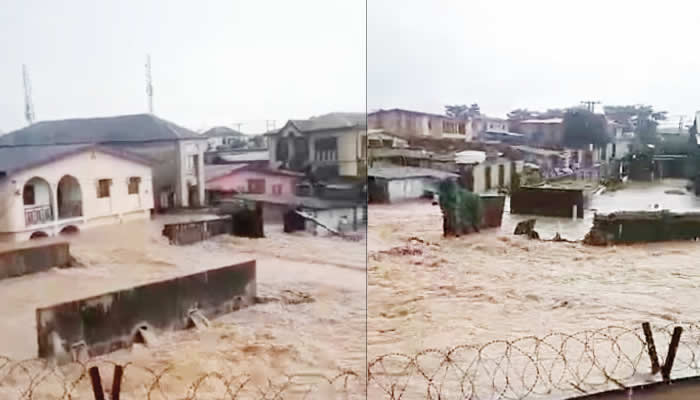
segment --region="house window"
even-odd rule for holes
[[[189,173],[194,173],[195,167],[195,155],[188,155],[186,159],[186,172]]]
[[[273,185],[272,186],[272,193],[275,195],[281,195],[282,193],[282,184],[275,184]]]
[[[265,194],[265,180],[263,179],[250,179],[247,181],[248,185],[248,193],[255,194]]]
[[[139,192],[139,187],[141,179],[140,177],[130,177],[128,183],[128,194],[138,194]]]
[[[465,124],[461,123],[459,125],[459,133],[462,134],[466,134]]]
[[[98,190],[97,197],[100,198],[105,198],[110,197],[110,191],[111,183],[112,183],[111,179],[102,179],[98,181]]]
[[[24,205],[34,205],[35,203],[35,196],[34,185],[25,185],[23,192],[23,199]]]

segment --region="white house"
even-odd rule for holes
[[[151,160],[117,149],[94,145],[54,145],[50,146],[25,146],[0,148],[0,240],[17,241],[66,233],[73,233],[98,225],[118,223],[129,220],[149,218],[154,205]]]
[[[207,147],[207,138],[183,127],[150,114],[138,114],[109,117],[70,119],[38,122],[0,137],[0,147],[41,146],[79,144],[99,144],[141,155],[154,160],[153,171],[153,194],[156,209],[161,209],[204,205],[205,193],[204,162],[204,153]]]
[[[208,146],[208,150],[215,150],[221,146],[232,146],[247,141],[244,134],[240,132],[230,128],[222,126],[220,126],[209,129],[201,135],[207,138]]]

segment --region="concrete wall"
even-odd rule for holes
[[[674,213],[666,211],[621,212],[606,214],[595,214],[591,231],[609,243],[626,243],[649,242],[680,240],[693,240],[700,237],[700,213]]]
[[[572,218],[573,206],[577,205],[577,218],[583,218],[584,200],[584,195],[582,190],[570,190],[550,188],[540,188],[522,187],[521,189],[511,194],[510,211],[513,214],[525,214]]]
[[[483,195],[481,197],[484,212],[481,227],[484,228],[493,228],[501,226],[505,202],[505,196]]]
[[[127,215],[145,218],[150,217],[150,210],[154,207],[152,173],[150,166],[96,151],[87,151],[10,176],[0,187],[1,202],[3,206],[0,216],[0,233],[4,233],[3,238],[19,241],[28,239],[33,232],[41,231],[49,235],[55,235],[64,227],[70,225],[77,226],[81,229],[105,223],[118,223]],[[36,182],[35,178],[39,178],[47,184],[51,191],[52,219],[45,223],[26,225],[25,220],[25,207],[22,195],[24,185],[28,182]],[[80,200],[82,204],[82,216],[59,219],[59,206],[57,202],[58,184],[64,176],[74,177],[80,185],[72,188],[62,185],[64,200]],[[106,198],[98,198],[98,181],[102,179],[111,179],[110,196]],[[140,177],[139,194],[128,194],[128,182],[131,177]]]
[[[96,356],[131,346],[135,340],[139,326],[155,333],[187,328],[190,310],[197,308],[209,319],[255,303],[256,289],[256,265],[255,260],[175,278],[111,292],[96,296],[40,308],[36,311],[39,357],[54,358],[59,362],[70,361],[71,347],[83,341],[90,357]]]
[[[180,245],[190,244],[206,240],[214,236],[224,234],[233,234],[233,226],[231,217],[223,218],[182,223],[168,224],[165,225],[162,232],[164,236],[168,237],[171,244]]]
[[[20,276],[48,270],[55,267],[66,267],[70,266],[71,257],[68,243],[55,243],[45,245],[23,248],[0,252],[0,279]]]
[[[386,187],[389,195],[388,202],[392,203],[407,200],[417,199],[422,197],[425,191],[430,185],[430,179],[424,178],[409,178],[405,179],[397,179],[385,181]]]
[[[206,185],[206,189],[210,190],[228,192],[235,191],[240,193],[244,193],[248,192],[248,180],[253,179],[265,179],[265,190],[264,194],[289,196],[294,194],[298,179],[293,176],[287,176],[279,174],[273,174],[250,170],[243,170],[229,175],[209,180]],[[280,185],[282,190],[281,194],[277,194],[273,192],[273,185]]]

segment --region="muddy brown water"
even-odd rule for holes
[[[147,348],[139,345],[101,357],[97,360],[104,368],[103,376],[111,374],[111,366],[105,360],[131,364],[126,368],[122,399],[143,399],[150,393],[155,398],[185,398],[199,377],[211,373],[220,373],[227,379],[241,375],[250,375],[263,392],[256,392],[250,382],[239,398],[259,398],[265,390],[279,390],[280,386],[268,387],[268,378],[277,383],[284,382],[288,374],[302,374],[304,386],[292,385],[284,389],[285,398],[302,398],[309,389],[322,391],[307,398],[328,398],[331,388],[350,398],[364,398],[366,295],[366,273],[365,242],[352,242],[330,237],[314,237],[305,233],[283,234],[280,226],[266,227],[266,239],[256,239],[220,236],[209,241],[182,247],[170,246],[160,234],[163,223],[172,219],[143,221],[91,229],[71,238],[71,252],[83,266],[40,273],[0,281],[0,355],[16,360],[32,359],[37,353],[35,322],[35,307],[76,299],[155,280],[186,274],[252,259],[257,261],[258,294],[266,302],[213,320],[210,329],[161,333],[157,347]],[[42,376],[33,392],[40,398],[60,398],[67,381],[80,374],[76,365],[60,368],[60,379],[55,372],[48,374],[39,361],[6,363],[0,356],[0,398],[19,398],[29,388],[33,377]],[[220,382],[203,382],[196,398],[219,398],[226,393],[226,386]],[[348,370],[358,375],[344,383],[329,385],[323,377],[331,378]],[[84,378],[73,392],[88,398],[90,387]],[[151,387],[158,373],[165,370],[160,387]],[[229,394],[243,382],[242,378],[228,383]]]
[[[370,362],[387,353],[398,353],[405,357],[395,363],[407,366],[407,358],[427,349],[446,351],[460,345],[482,345],[492,341],[532,336],[543,337],[553,332],[573,333],[604,328],[613,325],[637,330],[642,322],[649,321],[656,327],[683,321],[700,321],[700,308],[696,301],[700,286],[700,242],[673,242],[599,248],[580,244],[533,241],[512,235],[516,222],[531,217],[505,215],[502,229],[448,239],[442,238],[440,209],[425,202],[392,205],[372,205],[369,209],[368,245],[368,357]],[[657,185],[632,185],[627,190],[602,195],[592,200],[591,207],[602,210],[653,208],[653,203],[661,203],[661,208],[697,210],[696,197],[665,194],[665,190],[683,185],[681,181],[667,181]],[[396,366],[392,376],[380,376],[369,384],[370,396],[386,396],[390,381],[406,390],[404,398],[425,398],[431,389],[434,394],[439,382],[451,382],[453,398],[459,398],[458,377],[434,377],[436,384],[431,388],[426,379],[413,369],[410,379],[401,379],[406,372]],[[582,220],[537,217],[537,228],[542,238],[552,238],[556,232],[571,240],[580,239],[590,229],[592,213]],[[503,381],[504,372],[495,373],[493,368],[479,381],[480,398],[518,398],[528,390],[500,393],[504,386],[495,384],[491,378]],[[535,398],[570,398],[578,392],[568,383],[548,393],[543,388]],[[646,358],[638,362],[638,371],[615,372],[625,377],[645,381],[649,363]],[[636,355],[639,351],[639,340],[627,335],[620,339],[620,345]],[[586,392],[616,387],[612,385],[583,385]],[[511,379],[523,383],[517,374],[528,368],[513,369]],[[597,382],[591,374],[583,383]],[[522,365],[528,365],[527,356],[521,355]],[[465,370],[471,367],[465,362],[460,367]],[[519,363],[514,355],[508,362]],[[665,345],[660,345],[662,355],[666,352]],[[557,391],[567,385],[568,391]]]

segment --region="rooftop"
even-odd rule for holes
[[[128,159],[143,164],[151,165],[153,161],[144,157],[118,149],[105,146],[100,146],[85,144],[79,144],[77,145],[24,146],[16,147],[0,147],[0,172],[6,176],[31,168],[42,165],[92,149],[104,153],[112,155],[116,157]]]
[[[315,209],[327,209],[348,208],[357,206],[357,203],[350,201],[321,199],[314,197],[305,197],[289,195],[285,196],[258,194],[238,194],[234,196],[236,199],[243,200],[266,203],[270,204],[285,205],[292,207],[301,207]]]
[[[149,114],[138,114],[121,116],[79,119],[70,119],[38,122],[29,126],[9,133],[0,137],[0,146],[46,145],[57,144],[83,144],[129,142],[138,142],[187,139],[203,139],[200,135],[188,129]]]
[[[225,162],[234,163],[261,161],[269,161],[269,152],[266,150],[261,150],[259,151],[254,151],[246,152],[235,154],[219,154],[218,157]]]
[[[377,114],[395,112],[401,113],[410,114],[421,116],[428,116],[444,118],[450,119],[451,117],[445,115],[416,111],[409,110],[403,109],[396,108],[392,109],[386,109],[388,110],[381,109],[376,111],[369,114],[370,116]]]
[[[339,129],[362,128],[367,128],[367,113],[336,112],[313,117],[302,120],[289,120],[288,123],[294,125],[300,132],[310,132]],[[273,134],[277,132],[269,132]]]
[[[439,170],[424,168],[396,166],[398,167],[370,167],[367,176],[391,180],[396,179],[423,178],[431,178],[444,179],[459,176],[456,174]]]
[[[563,118],[550,118],[548,119],[531,119],[520,121],[521,124],[558,124],[563,123]]]
[[[218,137],[239,136],[243,136],[244,134],[236,130],[223,126],[217,126],[206,131],[201,135],[208,137]]]

